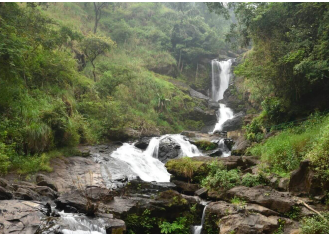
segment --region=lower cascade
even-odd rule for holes
[[[62,234],[106,234],[106,231],[104,227],[105,225],[104,221],[101,219],[91,219],[85,216],[82,216],[78,214],[66,213],[62,211],[63,212],[59,212],[59,213],[61,217],[61,224],[66,228],[62,229]]]
[[[192,157],[202,155],[202,154],[195,145],[184,139],[184,136],[177,134],[169,134],[159,137],[153,137],[150,142],[146,150],[144,151],[135,147],[134,144],[125,143],[119,148],[111,154],[111,157],[123,161],[128,164],[131,170],[144,181],[169,182],[170,180],[170,175],[167,171],[163,163],[158,159],[159,145],[163,139],[168,138],[180,145],[180,153],[179,157],[187,156],[188,157]]]
[[[202,232],[203,227],[205,219],[205,214],[207,206],[208,206],[206,202],[205,205],[202,216],[201,221],[201,225],[197,226],[193,226],[192,229],[192,234],[201,234]]]

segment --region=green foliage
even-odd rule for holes
[[[311,116],[311,118],[299,125],[285,130],[281,132],[277,135],[268,139],[263,143],[258,144],[252,147],[248,151],[253,155],[261,156],[261,161],[267,163],[269,167],[266,170],[285,176],[291,171],[298,168],[301,160],[308,158],[314,162],[314,166],[321,176],[326,180],[328,177],[328,141],[329,135],[328,131],[329,127],[328,116],[321,116],[317,114]]]
[[[254,175],[250,173],[246,173],[246,174],[242,176],[241,184],[247,187],[254,187],[254,186],[266,184],[266,180],[264,176],[262,174]]]
[[[139,229],[140,231],[141,229],[145,231],[145,233],[152,233],[151,231],[157,224],[156,218],[155,217],[151,217],[151,211],[147,209],[140,215],[134,214],[127,215],[129,216],[125,219],[127,226],[129,234],[130,233],[139,233]]]
[[[187,224],[187,219],[184,217],[178,217],[177,220],[171,223],[165,221],[159,225],[160,230],[161,228],[161,233],[166,233],[164,234],[172,233],[185,234],[189,233],[189,229],[187,227],[186,222]]]
[[[293,206],[289,212],[285,213],[285,217],[286,216],[293,220],[297,220],[298,219],[300,214],[301,208],[300,206]]]
[[[249,141],[260,142],[264,137],[263,130],[264,116],[264,112],[262,112],[259,116],[253,119],[251,123],[244,126],[245,131],[245,135],[246,139],[251,140]]]
[[[317,215],[310,217],[303,218],[302,222],[301,220],[301,225],[302,233],[305,234],[328,234],[329,232],[329,213],[327,212],[325,213],[323,213],[323,215],[324,219]]]
[[[328,44],[329,16],[329,6],[325,3],[238,3],[234,6],[239,25],[232,27],[230,38],[232,42],[236,41],[245,46],[249,45],[252,39],[254,46],[250,52],[246,54],[243,63],[234,70],[236,75],[245,77],[245,85],[250,94],[250,100],[255,103],[261,103],[269,121],[274,124],[293,118],[311,113],[318,108],[320,111],[328,109],[328,102],[325,98],[328,94],[328,89],[325,85],[328,81],[329,48]]]
[[[207,188],[210,189],[216,189],[221,188],[227,190],[232,188],[240,184],[240,175],[238,170],[237,169],[233,169],[228,171],[224,166],[216,162],[214,162],[209,165],[210,170],[208,176],[202,180],[202,185]]]

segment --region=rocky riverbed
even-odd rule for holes
[[[23,180],[12,174],[0,179],[0,230],[4,233],[37,233],[41,234],[64,233],[98,233],[117,234],[131,232],[138,233],[160,233],[160,224],[166,222],[177,222],[183,218],[192,225],[200,225],[202,215],[206,201],[210,201],[205,210],[204,221],[202,232],[210,234],[222,233],[273,233],[279,229],[286,234],[300,233],[299,217],[309,216],[326,209],[321,203],[324,198],[321,192],[311,179],[311,172],[307,166],[308,162],[303,162],[300,168],[288,179],[281,178],[275,175],[270,175],[265,184],[253,187],[237,186],[227,190],[221,188],[214,190],[203,188],[199,181],[208,175],[208,166],[212,161],[221,162],[227,170],[236,169],[240,170],[243,175],[246,173],[257,174],[259,161],[255,156],[244,156],[214,157],[208,156],[208,149],[198,151],[204,156],[195,156],[190,159],[195,170],[189,175],[185,173],[178,167],[182,162],[176,142],[167,141],[159,150],[170,156],[166,158],[166,169],[171,175],[170,182],[150,182],[141,180],[127,162],[110,156],[123,145],[116,143],[105,145],[79,147],[80,156],[57,158],[52,161],[53,173],[39,173]],[[216,142],[220,139],[220,135],[211,135],[192,132],[183,132],[187,140],[194,144],[201,141]],[[150,143],[149,139],[143,139],[135,144],[140,148],[147,149]],[[232,204],[234,198],[244,201],[240,204]]]

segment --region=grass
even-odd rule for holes
[[[266,140],[265,142],[255,145],[247,150],[253,155],[260,156],[262,163],[266,163],[268,166],[267,170],[284,177],[289,176],[290,172],[298,168],[301,160],[308,158],[312,160],[317,165],[325,165],[323,171],[328,174],[328,169],[326,172],[326,165],[328,165],[328,157],[329,119],[328,121],[329,116],[321,116],[316,114],[299,126],[294,127],[284,130],[277,135]]]

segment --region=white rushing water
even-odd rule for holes
[[[230,59],[226,61],[222,61],[212,60],[212,99],[216,102],[224,98],[223,97],[224,93],[229,86],[231,71],[232,60]],[[233,113],[231,109],[225,106],[227,105],[223,104],[220,104],[220,107],[218,113],[217,112],[218,121],[214,128],[213,132],[222,130],[222,124],[229,119],[233,118]]]
[[[61,217],[61,224],[64,228],[65,227],[62,231],[63,234],[106,234],[106,231],[104,227],[105,225],[104,221],[101,219],[94,219],[94,220],[81,215],[69,213],[65,213],[62,211],[63,212],[59,212],[59,213]]]
[[[202,155],[196,146],[191,144],[189,141],[185,140],[183,136],[178,134],[172,135],[164,135],[160,137],[153,137],[150,141],[148,148],[144,151],[137,148],[132,144],[125,143],[119,148],[111,154],[111,157],[118,159],[127,163],[132,171],[138,175],[143,181],[170,182],[170,175],[167,171],[163,163],[158,160],[158,153],[160,141],[166,138],[169,138],[180,145],[181,149],[181,152],[180,156],[186,156],[190,157]]]
[[[201,233],[205,219],[205,212],[208,205],[206,204],[204,208],[201,220],[201,225],[195,226],[193,226],[192,231],[193,234],[201,234]]]

